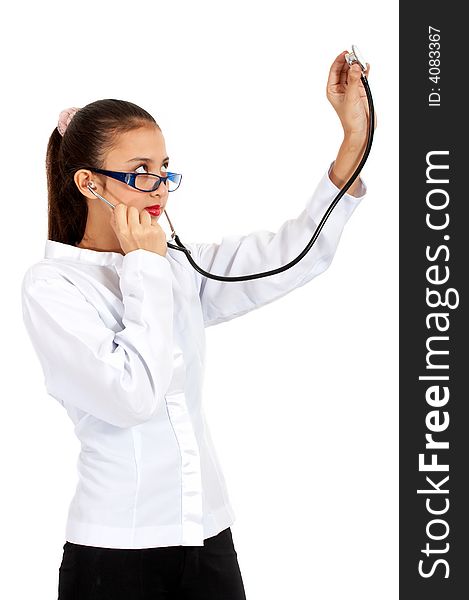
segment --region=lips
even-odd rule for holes
[[[160,205],[156,205],[152,207],[146,207],[145,209],[151,216],[156,217],[160,216],[161,212],[161,208]]]

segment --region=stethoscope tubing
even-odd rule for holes
[[[300,261],[309,251],[317,239],[324,225],[337,204],[353,183],[361,171],[369,155],[372,144],[374,133],[374,122],[375,118],[374,107],[371,91],[366,77],[364,73],[364,66],[359,62],[362,69],[361,79],[365,89],[367,97],[369,109],[368,138],[364,153],[360,162],[353,174],[336,196],[324,214],[311,239],[302,252],[294,259],[285,265],[271,270],[253,274],[237,276],[225,276],[209,273],[196,264],[191,255],[191,251],[185,247],[176,233],[166,211],[164,211],[172,232],[171,236],[175,241],[177,245],[167,241],[167,247],[184,252],[189,262],[194,269],[205,277],[220,281],[231,282],[252,280],[274,275],[282,272],[292,267]],[[114,209],[114,205],[90,187],[90,191]]]
[[[176,233],[165,211],[165,214],[168,219],[172,232],[172,238],[176,241],[177,246],[167,241],[168,247],[185,252],[187,258],[192,267],[202,275],[209,278],[220,281],[243,281],[261,278],[277,274],[282,272],[290,268],[299,262],[309,251],[317,239],[325,223],[337,204],[353,183],[361,171],[369,155],[373,141],[374,131],[374,122],[375,118],[374,107],[371,91],[365,74],[362,72],[361,77],[367,96],[369,111],[368,138],[364,153],[360,162],[355,171],[334,199],[324,214],[313,236],[306,247],[295,259],[281,267],[271,270],[253,274],[238,276],[225,276],[213,274],[206,271],[196,264],[191,255],[190,250],[185,247]]]

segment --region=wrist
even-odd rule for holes
[[[329,176],[331,180],[337,188],[341,189],[349,179],[356,169],[362,158],[366,147],[367,138],[360,134],[345,134],[341,145],[339,151],[330,171]],[[357,177],[348,190],[348,194],[355,195],[359,188],[359,177]]]
[[[342,143],[342,149],[348,152],[353,152],[357,153],[361,151],[363,152],[366,146],[368,137],[367,134],[357,133],[350,133],[344,132],[344,135]]]

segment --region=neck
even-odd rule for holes
[[[99,243],[85,236],[80,243],[76,244],[76,247],[93,250],[99,252],[112,252],[119,253],[123,255],[125,254],[119,244],[118,248],[114,243]]]

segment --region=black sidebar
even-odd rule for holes
[[[399,97],[400,179],[399,185],[400,203],[400,457],[400,598],[407,600],[461,600],[469,597],[469,392],[469,356],[467,340],[469,333],[468,291],[469,233],[469,136],[468,115],[469,101],[468,24],[463,16],[464,4],[431,1],[420,4],[400,3]]]

